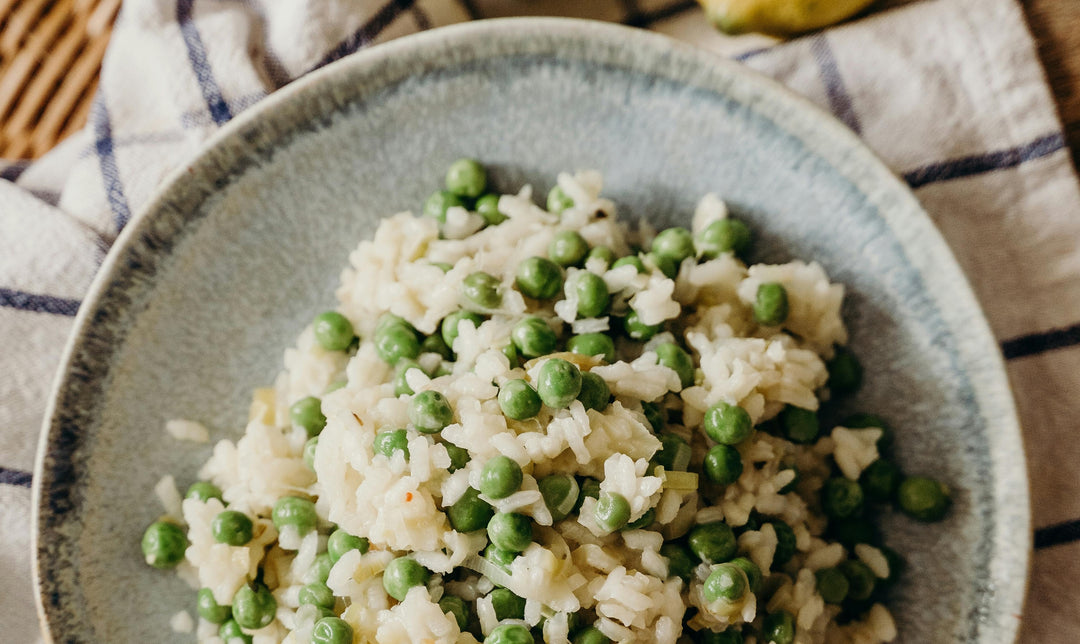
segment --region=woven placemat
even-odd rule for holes
[[[39,157],[68,135],[82,127],[86,120],[97,83],[101,62],[121,0],[0,0],[0,159],[22,159]]]

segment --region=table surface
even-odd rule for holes
[[[1080,166],[1080,3],[1075,0],[1021,0],[1029,25],[1037,43],[1040,56],[1055,97],[1075,166]]]

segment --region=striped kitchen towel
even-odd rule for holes
[[[664,0],[319,0],[292,3],[267,0],[129,0],[124,4],[103,68],[99,92],[87,127],[37,163],[0,163],[0,332],[6,341],[0,365],[0,641],[31,642],[39,640],[30,577],[29,523],[31,471],[45,400],[71,320],[94,273],[120,229],[138,213],[164,177],[195,152],[223,123],[291,80],[357,50],[412,32],[475,18],[543,13],[611,20],[663,32],[738,59],[817,102],[862,136],[913,188],[946,237],[977,292],[1005,354],[1022,419],[1031,478],[1036,550],[1022,641],[1071,643],[1080,627],[1080,475],[1080,441],[1073,430],[1080,406],[1080,197],[1074,166],[1020,9],[1014,0],[950,0],[896,1],[858,21],[781,44],[756,35],[729,39],[712,31],[695,3]]]

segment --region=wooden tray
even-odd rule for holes
[[[101,62],[121,0],[0,0],[0,159],[22,159],[39,157],[68,135],[82,127],[85,122],[97,84]]]

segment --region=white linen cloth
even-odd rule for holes
[[[415,31],[479,17],[533,14],[566,15],[620,21],[666,33],[741,60],[823,106],[856,131],[915,191],[946,237],[975,288],[1006,355],[1024,427],[1031,482],[1036,549],[1022,641],[1067,642],[1080,630],[1080,438],[1073,431],[1080,407],[1080,189],[1059,120],[1019,6],[1012,0],[926,0],[883,8],[858,21],[781,44],[759,36],[731,38],[715,34],[693,2],[662,0],[311,0],[129,0],[124,4],[105,59],[96,104],[86,128],[33,165],[0,161],[0,297],[0,470],[0,641],[33,642],[39,639],[30,573],[29,531],[31,470],[47,393],[75,311],[100,261],[123,225],[138,213],[165,175],[188,159],[222,123],[296,77],[354,51]]]

